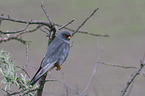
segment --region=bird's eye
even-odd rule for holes
[[[65,37],[69,37],[65,34],[64,35]]]
[[[64,35],[67,39],[71,39],[69,38],[71,37],[65,34]]]

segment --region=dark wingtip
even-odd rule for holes
[[[29,84],[30,85],[34,86],[33,85],[38,81],[38,79],[36,80],[37,79],[32,79]]]
[[[36,83],[31,81],[30,81],[29,85],[33,85],[32,86]]]

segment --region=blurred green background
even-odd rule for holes
[[[93,72],[93,68],[97,61],[97,55],[101,46],[104,47],[102,52],[100,61],[127,66],[132,66],[139,67],[140,61],[143,57],[145,53],[145,10],[145,0],[43,0],[44,4],[47,9],[50,16],[54,22],[59,24],[63,24],[75,17],[75,22],[68,27],[75,29],[92,13],[94,9],[99,8],[97,12],[80,30],[91,32],[97,34],[108,34],[111,36],[109,38],[99,37],[95,37],[87,35],[81,34],[76,34],[72,39],[74,42],[67,60],[63,65],[61,70],[64,74],[65,80],[71,87],[77,88],[81,91],[85,88]],[[86,92],[90,96],[119,96],[126,83],[130,78],[135,71],[134,69],[125,69],[110,67],[103,65],[99,64],[97,68],[97,72],[89,90]],[[14,18],[30,20],[41,20],[48,21],[42,10],[40,6],[41,0],[0,0],[0,13],[4,12],[5,16],[9,15]],[[39,31],[28,34],[26,34],[21,38],[31,41],[29,49],[29,60],[26,70],[32,78],[38,68],[47,48],[47,41],[46,34],[40,31]],[[3,49],[11,54],[12,58],[15,62],[15,64],[21,67],[26,64],[26,50],[25,46],[17,41],[10,41],[5,43],[0,44],[0,50]],[[63,85],[57,82],[48,82],[45,86],[43,96],[64,96],[65,90]],[[144,90],[145,86],[145,78],[140,74],[134,81],[132,90],[129,96],[144,96],[145,92]],[[7,22],[9,23],[3,22],[0,29],[5,31],[8,30],[16,30],[23,29],[24,25]],[[62,73],[54,70],[50,73],[57,77],[57,78],[63,81]],[[70,91],[70,96],[77,96],[74,92]],[[3,95],[6,92],[0,91]],[[46,77],[50,80],[49,76]]]

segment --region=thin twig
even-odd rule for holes
[[[133,80],[132,84],[131,84],[127,94],[125,95],[128,96],[129,96],[133,88],[134,82]]]
[[[7,31],[7,32],[0,31],[0,34],[14,34],[25,31],[30,24],[28,23],[27,23],[24,29],[19,30],[15,31],[10,31],[12,32]]]
[[[96,34],[84,31],[79,31],[76,33],[79,33],[89,35],[99,37],[97,36],[102,37],[109,37],[109,35],[107,34]],[[76,32],[74,31],[76,30],[66,27],[63,28],[66,29],[72,32]],[[64,26],[59,24],[58,24],[54,24],[59,27]]]
[[[43,10],[46,16],[49,21],[51,26],[55,25],[54,24],[48,14],[47,10],[44,5],[42,0],[41,3],[41,7]]]
[[[83,96],[89,88],[94,78],[96,73],[97,67],[99,63],[98,63],[100,59],[101,53],[103,49],[103,47],[101,47],[97,57],[97,62],[94,67],[93,73],[87,85],[84,89],[81,94],[81,96]]]
[[[25,96],[26,94],[28,94],[31,92],[38,90],[40,88],[31,89],[23,92],[21,91],[10,93],[8,91],[6,91],[3,89],[2,90],[5,91],[7,94],[6,96],[13,96],[13,95],[18,95],[18,94],[21,94],[20,96]],[[22,93],[22,94],[21,94]]]
[[[102,62],[98,62],[99,64],[103,64],[104,65],[116,67],[128,69],[137,69],[137,67],[131,66],[127,66],[114,64]]]
[[[0,26],[2,22],[2,21],[0,18]],[[3,16],[5,14],[3,13],[0,15]]]
[[[57,26],[55,26],[54,22],[53,22],[48,14],[47,10],[44,5],[42,0],[41,3],[41,7],[43,10],[48,20],[49,20],[50,26],[51,31],[53,31],[55,35],[55,32],[59,31],[58,30]]]
[[[49,33],[41,28],[40,29],[41,31],[47,34]]]
[[[26,75],[30,78],[29,74],[27,72],[25,69],[18,66],[15,67],[19,68],[24,72],[25,72]]]
[[[25,33],[30,33],[36,31],[44,25],[38,24],[36,28],[28,30],[22,31],[24,32],[17,33],[17,36],[23,35]]]
[[[61,70],[63,80],[64,82],[64,86],[66,95],[64,96],[69,96],[69,90],[67,86],[66,80],[63,72]]]
[[[115,64],[108,63],[102,62],[98,62],[98,63],[108,66],[117,67],[127,69],[137,69],[137,67],[131,66],[127,66]],[[141,73],[145,78],[145,73],[143,69],[141,69]]]
[[[8,34],[5,36],[8,36],[4,38],[0,38],[0,43],[5,42],[12,40],[16,40],[22,42],[20,43],[26,44],[27,41],[28,43],[28,41],[21,39],[23,38],[19,38],[17,37],[26,33],[30,33],[35,31],[39,29],[39,28],[43,26],[44,25],[40,25],[40,23],[36,28],[29,30],[25,30],[25,31],[14,34],[10,34],[12,35]],[[30,42],[30,41],[29,40],[29,42]]]
[[[3,91],[7,93],[7,95],[5,96],[11,96],[9,92],[3,89],[0,89]]]
[[[98,36],[101,37],[109,37],[109,35],[107,34],[96,34],[88,32],[83,31],[79,31],[76,33],[80,33],[90,35],[98,37]]]
[[[73,19],[71,20],[65,24],[58,28],[58,30],[60,30],[64,28],[76,20]]]
[[[55,80],[51,79],[53,80],[49,79],[51,80],[45,80],[45,82],[54,81],[58,81],[54,79]]]
[[[14,37],[1,38],[0,39],[0,43],[5,42],[12,40],[16,40],[21,42],[22,44],[26,44],[27,41],[20,38],[14,36]]]
[[[33,20],[24,20],[12,18],[4,17],[5,16],[0,16],[0,20],[5,20],[19,23],[23,23],[28,24],[26,23],[33,24],[40,24],[45,25],[49,27],[50,27],[50,23],[45,21]]]
[[[26,94],[29,94],[31,92],[36,91],[40,88],[37,88],[29,90],[25,92],[20,96],[26,96]]]
[[[23,67],[24,70],[28,64],[29,60],[29,53],[28,55],[29,49],[29,42],[27,42],[25,46],[26,46],[26,63]]]
[[[76,89],[65,83],[65,86],[76,93],[76,94],[80,96],[81,93]],[[60,79],[57,79],[54,75],[50,75],[54,78],[60,83],[64,85],[64,82],[59,80]]]
[[[138,74],[139,76],[139,73],[141,70],[145,65],[145,62],[144,64],[141,62],[140,66],[136,71],[131,77],[129,81],[127,82],[125,86],[121,92],[121,95],[119,96],[124,96],[128,88],[133,81],[136,77]]]
[[[72,36],[79,31],[80,28],[90,19],[99,8],[98,8],[96,9],[95,9],[91,15],[85,19],[85,21],[78,27],[74,33],[72,33]]]

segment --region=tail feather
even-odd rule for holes
[[[47,66],[41,67],[40,67],[32,79],[29,84],[33,86],[41,77],[42,76],[46,73],[51,70],[55,67],[54,65],[57,61],[54,62],[50,64],[45,65]]]
[[[36,76],[42,68],[40,67],[34,76],[31,80],[29,84],[33,86],[40,78],[41,77],[37,78],[36,77]]]
[[[31,80],[29,84],[33,86],[39,79],[40,78],[35,79],[35,78]]]

